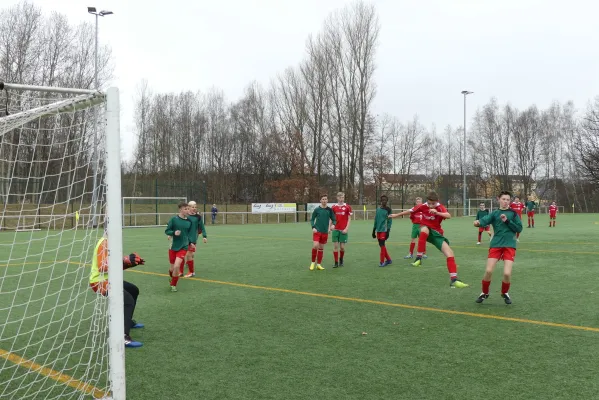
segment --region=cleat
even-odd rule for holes
[[[379,267],[385,267],[388,265],[384,262],[383,262],[379,264]]]
[[[310,265],[309,270],[312,271],[315,269],[315,264],[313,261]]]
[[[507,293],[500,295],[504,298],[505,304],[512,304],[512,301],[508,293]]]
[[[129,335],[125,335],[124,344],[125,342],[125,347],[134,348],[142,347],[144,345],[140,342],[134,341]]]
[[[195,271],[194,273],[187,273],[189,274],[185,275],[185,278],[188,278],[195,277],[196,273],[195,275]]]
[[[339,267],[343,267],[344,265],[343,259],[341,259],[339,263]]]
[[[133,324],[132,329],[137,329],[144,328],[145,325],[142,323],[140,323],[133,321]]]
[[[323,270],[325,269],[324,266],[323,268],[321,264],[317,264],[316,267],[317,270]]]
[[[384,266],[390,265],[392,264],[392,260],[386,260],[384,264],[386,265]]]
[[[481,303],[486,299],[490,296],[489,295],[484,293],[481,293],[477,299],[476,298],[476,303]]]
[[[480,242],[475,243],[478,245],[479,245],[482,243]]]
[[[171,288],[171,292],[177,292],[177,288],[178,287],[174,286],[169,287]]]
[[[450,286],[452,288],[465,288],[469,287],[469,285],[457,279],[455,279],[451,281]]]
[[[421,266],[421,261],[422,259],[419,255],[414,262],[414,263],[411,264],[412,266],[417,267]]]
[[[339,267],[339,263],[337,262],[336,261],[333,267],[334,268],[338,268]]]
[[[413,258],[413,254],[409,254],[405,256],[404,259],[411,259]]]

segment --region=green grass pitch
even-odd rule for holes
[[[141,292],[135,318],[147,326],[131,333],[145,347],[126,350],[128,399],[480,399],[591,399],[599,393],[596,365],[599,354],[598,288],[597,283],[599,214],[558,215],[557,228],[548,228],[548,215],[536,216],[536,229],[524,229],[518,249],[510,293],[514,303],[507,307],[500,297],[502,263],[497,266],[491,286],[491,297],[483,304],[476,304],[488,248],[488,238],[484,234],[483,245],[476,246],[477,229],[472,226],[473,218],[448,220],[443,224],[456,256],[460,278],[472,287],[451,290],[444,257],[429,245],[429,259],[418,269],[402,258],[408,251],[410,220],[395,220],[388,247],[394,263],[386,268],[378,268],[378,246],[371,236],[372,221],[352,221],[344,268],[332,269],[332,243],[325,245],[324,271],[309,271],[311,231],[307,223],[271,225],[207,225],[209,244],[197,246],[196,279],[181,279],[178,293],[169,292],[167,250],[169,246],[162,228],[124,230],[124,252],[136,251],[147,260],[146,265],[125,272],[125,279],[139,285]]]

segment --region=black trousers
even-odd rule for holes
[[[125,281],[123,283],[124,315],[124,330],[126,335],[130,335],[130,331],[134,324],[133,320],[133,316],[137,302],[137,298],[139,294],[139,288],[135,285],[129,282]]]

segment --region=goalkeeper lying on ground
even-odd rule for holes
[[[108,296],[108,273],[107,240],[104,236],[98,242],[94,250],[94,254],[92,262],[92,267],[90,277],[90,285],[94,292],[98,293],[104,296]],[[133,316],[139,292],[139,288],[135,285],[123,280],[124,318],[125,347],[142,347],[142,342],[133,341],[130,335],[130,329],[135,328],[142,328],[144,325],[133,320]],[[139,265],[143,265],[145,261],[136,253],[123,257],[123,270]]]

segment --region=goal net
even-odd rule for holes
[[[177,204],[181,202],[187,202],[187,197],[123,197],[122,200],[123,219],[122,223],[123,227],[153,227],[166,225],[171,217],[178,212]]]
[[[122,234],[120,214],[120,156],[118,108],[118,89],[111,89],[106,93],[8,84],[0,83],[0,395],[1,399],[80,399],[87,398],[124,399],[124,346],[122,290],[111,290],[106,298],[90,290],[89,278],[94,249],[99,238],[106,232],[109,238],[109,288],[122,287]]]
[[[486,199],[483,198],[479,199],[468,199],[468,206],[466,215],[468,216],[475,217],[477,213],[480,208],[480,204],[484,204],[485,208],[489,210],[489,212],[493,211],[494,207],[494,203],[493,199]]]

